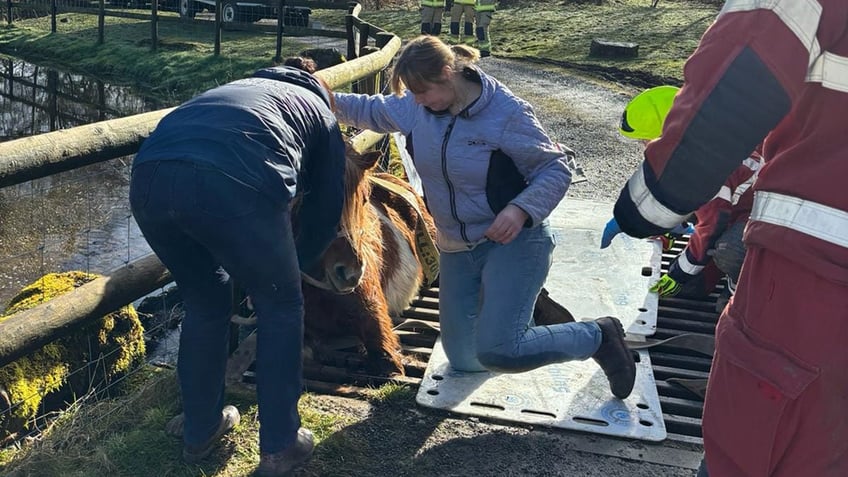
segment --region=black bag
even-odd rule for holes
[[[512,159],[499,149],[492,152],[487,173],[486,194],[488,203],[492,211],[497,214],[503,209],[528,186],[527,181],[517,168]],[[532,219],[528,218],[525,227],[532,225]]]

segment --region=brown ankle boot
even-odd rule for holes
[[[635,383],[636,367],[632,351],[628,349],[624,339],[624,332],[621,322],[615,317],[603,317],[595,320],[602,332],[602,341],[600,346],[592,357],[600,366],[607,377],[613,395],[621,399],[627,398],[631,393]]]
[[[221,420],[217,429],[204,443],[195,446],[185,445],[183,449],[183,460],[187,463],[192,464],[200,462],[211,454],[221,437],[233,429],[240,421],[240,415],[238,409],[231,405],[227,405],[222,409]],[[174,434],[175,422],[180,421],[180,416],[185,416],[181,414],[172,419],[168,424],[167,429],[169,433]]]
[[[291,471],[300,467],[310,459],[314,450],[314,440],[312,432],[308,429],[302,427],[298,429],[296,438],[293,444],[287,448],[275,453],[260,453],[260,462],[255,475],[261,477],[275,477],[288,475]]]

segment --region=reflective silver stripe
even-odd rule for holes
[[[764,163],[764,158],[760,157],[759,159],[752,157],[747,157],[743,162],[743,164],[753,171],[758,171]]]
[[[821,49],[816,35],[822,12],[822,5],[817,0],[727,0],[719,14],[718,18],[727,13],[757,10],[760,9],[769,10],[776,14],[787,27],[792,31],[809,53],[808,68],[812,66],[821,53]]]
[[[848,58],[826,51],[822,51],[816,35],[822,12],[821,4],[815,0],[727,0],[718,17],[726,13],[748,11],[760,9],[769,10],[775,13],[788,28],[792,31],[809,53],[808,64],[807,82],[821,83],[823,87],[841,92],[848,92]]]
[[[750,220],[763,222],[785,227],[842,247],[848,248],[848,212],[807,200],[773,192],[761,191],[756,191],[753,209],[750,216]]]
[[[821,83],[823,87],[841,92],[848,92],[848,57],[838,55],[825,51],[817,58],[807,74],[806,81],[811,82]]]
[[[732,195],[731,190],[729,186],[723,185],[719,191],[714,198],[715,199],[720,199],[724,200],[728,202],[731,202]]]
[[[757,159],[750,157],[743,162],[743,164],[753,171],[753,175],[735,189],[730,200],[732,205],[737,205],[742,195],[753,185],[757,178],[761,167],[763,166],[765,162],[764,158],[760,157]]]
[[[733,278],[725,274],[727,282],[727,287],[731,295],[735,295],[736,289],[736,283],[733,279]]]
[[[738,186],[736,190],[733,193],[732,197],[730,201],[731,205],[737,205],[741,197],[753,184],[756,177],[757,176],[753,176],[746,181]]]
[[[704,269],[704,265],[697,265],[692,263],[688,258],[686,251],[685,251],[678,256],[677,263],[682,271],[689,275],[697,275]]]
[[[651,193],[646,184],[644,173],[644,167],[648,166],[643,163],[637,170],[628,182],[628,191],[631,199],[642,216],[654,225],[668,229],[680,224],[689,214],[683,215],[679,215],[662,205]]]

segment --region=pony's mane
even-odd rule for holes
[[[348,157],[345,163],[345,199],[340,223],[341,229],[347,236],[366,268],[379,271],[382,261],[378,253],[381,248],[380,223],[376,215],[370,209],[371,182],[367,178],[371,171],[362,168],[357,159]]]

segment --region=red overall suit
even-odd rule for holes
[[[716,352],[711,370],[703,418],[706,465],[711,476],[848,477],[848,168],[848,3],[844,0],[729,0],[684,67],[685,82],[667,118],[662,137],[647,145],[643,164],[629,180],[615,205],[615,218],[623,231],[638,238],[656,235],[670,229],[715,195],[726,178],[764,138],[763,154],[767,161],[755,183],[754,203],[745,235],[747,252],[736,295],[722,314],[716,332]]]
[[[686,247],[670,264],[668,275],[678,283],[683,284],[690,282],[698,276],[703,274],[703,290],[697,290],[706,295],[712,291],[721,278],[722,274],[715,264],[709,252],[714,249],[717,240],[734,225],[741,222],[747,222],[753,203],[753,186],[764,160],[759,152],[755,152],[733,171],[714,198],[698,209],[695,213],[697,224]],[[732,276],[731,278],[735,283],[739,276]]]

